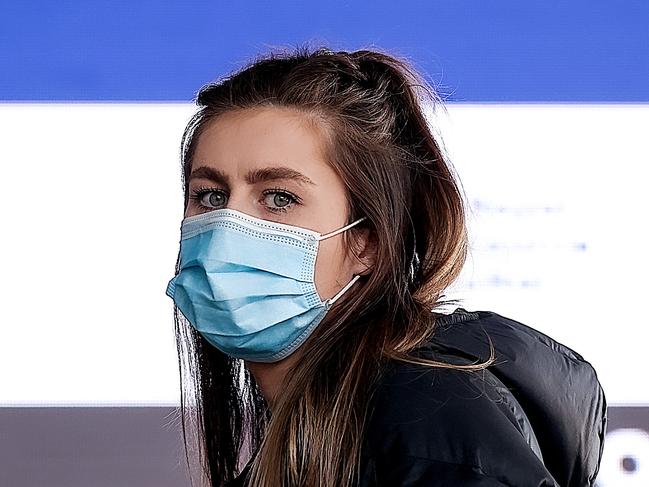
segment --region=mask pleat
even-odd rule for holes
[[[281,276],[301,280],[308,280],[310,276],[305,275],[305,268],[310,269],[315,261],[315,249],[284,245],[273,240],[253,239],[245,235],[234,233],[228,233],[226,229],[219,228],[197,235],[181,243],[181,267],[189,267],[196,263],[201,262],[215,272],[235,267],[260,270]]]

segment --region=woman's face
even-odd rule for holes
[[[264,108],[228,112],[211,121],[198,139],[189,180],[189,201],[185,216],[190,216],[221,208],[234,209],[255,217],[310,229],[324,234],[335,230],[347,224],[346,188],[338,175],[322,157],[319,135],[302,123],[301,115],[289,108]],[[362,251],[357,260],[342,246],[342,233],[320,241],[315,270],[316,286],[322,300],[332,297],[356,274],[363,274],[371,263]],[[363,232],[358,247],[363,249],[367,241]]]

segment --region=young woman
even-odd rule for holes
[[[444,290],[459,276],[467,253],[465,208],[459,186],[422,112],[422,100],[440,101],[407,61],[376,51],[337,52],[299,48],[291,53],[272,53],[228,77],[202,88],[196,97],[199,108],[184,132],[181,151],[185,209],[176,274],[168,283],[167,294],[173,298],[182,378],[181,409],[186,446],[185,423],[195,415],[202,467],[212,486],[512,486],[590,486],[597,472],[603,445],[606,403],[592,367],[578,354],[531,328],[491,312],[459,310],[447,316],[439,312]]]

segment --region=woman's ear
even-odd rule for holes
[[[375,264],[377,251],[377,244],[374,232],[371,232],[370,229],[362,228],[352,232],[352,259],[353,263],[352,268],[353,275],[365,275],[371,273]]]

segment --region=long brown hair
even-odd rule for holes
[[[495,353],[483,364],[456,365],[415,357],[409,353],[433,336],[438,308],[456,300],[442,300],[444,290],[456,280],[466,260],[468,245],[464,200],[457,180],[440,144],[432,134],[422,106],[426,100],[434,107],[440,104],[439,96],[405,59],[376,50],[338,51],[304,46],[267,53],[233,74],[203,87],[197,95],[198,109],[185,128],[181,143],[182,177],[187,209],[189,176],[197,141],[207,124],[224,112],[265,107],[292,108],[321,134],[328,161],[347,186],[349,222],[366,215],[366,220],[343,234],[345,246],[351,244],[351,233],[368,228],[376,245],[376,264],[326,316],[302,347],[299,364],[286,377],[279,400],[271,412],[254,378],[240,360],[228,356],[206,342],[174,308],[181,380],[181,415],[187,462],[190,458],[186,424],[192,425],[197,440],[199,465],[212,486],[221,486],[238,475],[245,453],[254,456],[249,478],[254,487],[301,486],[350,486],[355,484],[364,429],[373,388],[389,359],[437,367],[477,370],[492,364]]]

